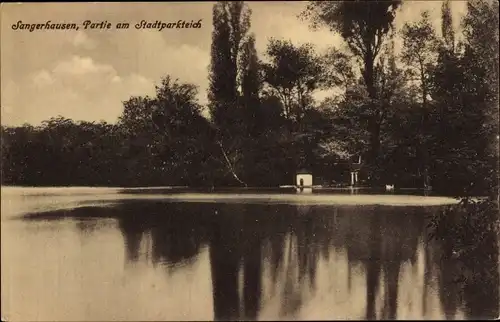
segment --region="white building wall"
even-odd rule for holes
[[[303,185],[306,186],[312,186],[313,184],[313,176],[310,174],[297,174],[296,179],[296,185],[299,186],[300,186],[300,180],[303,179]]]

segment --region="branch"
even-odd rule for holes
[[[375,42],[373,50],[374,57],[375,57],[379,54],[383,40],[383,34],[381,30],[377,30],[377,33],[375,37]]]
[[[241,180],[235,172],[234,168],[229,159],[224,149],[221,141],[216,142],[218,143],[219,147],[220,147],[225,160],[228,167],[228,169],[232,174],[235,179],[246,187],[248,186],[246,183]]]

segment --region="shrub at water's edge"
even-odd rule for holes
[[[460,287],[467,318],[496,318],[500,315],[499,306],[499,249],[500,221],[497,201],[492,199],[477,201],[465,199],[460,204],[447,207],[430,218],[428,225],[429,237],[442,248],[441,263],[447,263],[459,269],[453,271],[453,279]]]

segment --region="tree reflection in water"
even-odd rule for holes
[[[210,262],[212,278],[214,309],[214,315],[217,320],[234,320],[239,318],[240,308],[239,283],[239,271],[241,234],[241,216],[234,215],[233,211],[239,212],[235,208],[234,211],[230,205],[227,212],[214,210],[214,219],[209,230],[212,232],[210,240]]]
[[[498,221],[498,209],[491,209],[487,203],[477,207],[472,205],[468,208],[460,208],[446,207],[436,214],[436,218],[446,225],[439,224],[439,231],[433,231],[437,238],[432,244],[434,251],[434,264],[437,268],[441,302],[447,318],[452,318],[460,308],[467,319],[486,319],[497,318],[500,314],[500,304],[499,289],[500,285],[499,270],[499,236],[493,227]],[[434,221],[431,227],[435,227]]]
[[[140,251],[150,254],[152,264],[180,270],[196,260],[202,248],[209,247],[209,255],[213,296],[214,316],[215,320],[255,320],[261,318],[261,310],[273,305],[268,299],[275,297],[280,317],[297,318],[305,306],[314,306],[320,289],[319,297],[333,299],[339,291],[349,298],[350,278],[360,275],[352,267],[360,266],[364,268],[363,278],[366,282],[364,316],[355,316],[355,311],[332,312],[334,318],[398,319],[399,306],[409,303],[397,303],[401,293],[401,277],[402,267],[417,265],[417,250],[422,253],[424,269],[421,312],[407,318],[426,318],[430,310],[436,311],[437,307],[429,307],[430,290],[437,289],[445,318],[455,318],[458,311],[464,312],[466,318],[497,317],[499,310],[498,236],[487,236],[472,258],[457,257],[452,253],[453,239],[430,241],[426,236],[425,212],[434,213],[438,208],[408,207],[355,207],[198,203],[167,203],[147,201],[127,201],[113,208],[87,208],[26,215],[24,220],[43,220],[73,217],[78,223],[89,217],[97,218],[92,223],[92,231],[99,229],[98,218],[117,218],[125,242],[126,260],[131,263],[142,261]],[[333,276],[337,271],[345,269],[335,257],[345,253],[348,267],[346,290],[339,283],[326,291],[318,280],[318,264],[326,262],[326,274]],[[86,224],[80,223],[76,226],[86,234]],[[152,242],[144,246],[145,236]]]
[[[119,222],[119,226],[125,239],[126,251],[126,257],[128,261],[138,261],[139,251],[141,243],[146,235],[150,239],[152,244],[143,251],[150,254],[153,264],[164,264],[168,268],[175,268],[175,265],[180,263],[187,264],[198,254],[203,242],[207,240],[202,226],[205,218],[199,215],[199,222],[195,225],[183,218],[182,213],[186,210],[173,203],[167,207],[161,203],[148,203],[128,202],[114,209]],[[195,205],[193,212],[200,209]]]

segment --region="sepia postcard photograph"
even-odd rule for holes
[[[500,317],[499,110],[499,5],[497,0],[348,0],[338,1],[59,2],[4,3],[0,4],[1,208],[1,321],[176,321],[345,320],[495,320]]]

